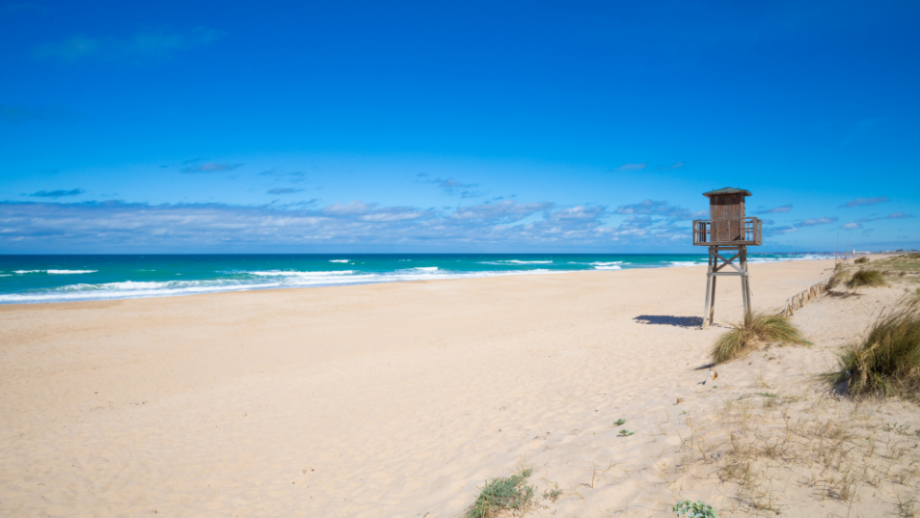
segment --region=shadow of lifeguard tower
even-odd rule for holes
[[[751,311],[751,298],[747,260],[747,245],[758,246],[762,244],[762,222],[757,217],[745,217],[745,198],[752,195],[748,190],[728,187],[704,193],[710,200],[710,220],[693,220],[693,246],[709,246],[709,257],[705,305],[702,327],[706,328],[713,321],[717,277],[722,276],[736,276],[741,278],[742,296],[745,315]],[[732,269],[723,271],[727,266]]]

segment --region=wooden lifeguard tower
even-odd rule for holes
[[[745,197],[752,195],[748,190],[735,188],[725,188],[703,193],[710,201],[710,220],[693,220],[693,246],[709,246],[709,260],[705,306],[703,320],[703,329],[713,321],[716,289],[716,281],[719,276],[741,276],[742,295],[745,315],[751,311],[751,300],[746,247],[749,245],[758,246],[762,244],[762,222],[757,217],[745,217]],[[732,267],[729,271],[721,271],[727,267]]]

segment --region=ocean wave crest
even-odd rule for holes
[[[40,273],[44,273],[54,275],[81,274],[94,273],[99,270],[67,270],[49,269],[47,270],[17,270],[12,273],[19,274]]]
[[[674,267],[682,267],[697,266],[707,264],[703,262],[693,261],[670,261],[670,265]]]
[[[0,295],[0,304],[64,302],[86,300],[104,300],[202,294],[219,292],[282,288],[314,287],[357,284],[489,277],[496,276],[563,273],[559,271],[542,269],[507,272],[488,271],[484,272],[447,272],[438,270],[434,267],[421,267],[386,273],[356,273],[352,271],[334,272],[281,272],[277,271],[261,272],[268,275],[258,276],[256,272],[244,272],[256,275],[255,278],[238,277],[243,272],[233,272],[237,277],[206,280],[172,281],[126,281],[96,284],[75,284],[32,292]]]
[[[253,271],[239,272],[241,273],[263,277],[272,277],[276,276],[281,277],[318,277],[331,276],[350,275],[356,272],[353,270],[331,271],[283,271],[273,270],[271,271]]]
[[[530,261],[516,260],[501,260],[497,261],[482,261],[478,264],[499,265],[526,265],[547,264],[551,264],[554,262],[551,260],[534,260]]]

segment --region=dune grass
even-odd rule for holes
[[[845,383],[847,393],[854,397],[875,396],[901,396],[911,399],[920,399],[920,308],[915,304],[907,304],[883,314],[873,323],[862,340],[840,355],[840,370],[824,375],[825,379],[834,384]]]
[[[868,261],[870,261],[868,257],[861,257],[856,259],[855,259],[854,263],[857,264],[865,264],[870,262]]]
[[[874,287],[888,285],[881,271],[868,269],[860,269],[852,274],[846,285],[852,289],[865,286]]]
[[[878,260],[873,263],[876,268],[908,273],[915,273],[920,272],[920,253],[909,253],[892,256],[882,260]]]
[[[534,487],[525,484],[526,479],[532,474],[532,469],[525,469],[518,473],[506,478],[493,479],[485,484],[481,489],[480,495],[467,513],[465,518],[490,518],[495,517],[506,511],[524,511],[531,505],[534,495]]]
[[[827,284],[827,289],[832,289],[838,285],[847,281],[848,275],[844,268],[842,264],[838,264],[835,268],[834,273],[830,277]]]
[[[780,315],[770,315],[763,313],[749,313],[741,323],[732,324],[732,329],[720,336],[714,345],[711,354],[715,363],[722,363],[746,354],[760,343],[779,342],[785,344],[812,345],[802,335],[796,326],[787,317]]]

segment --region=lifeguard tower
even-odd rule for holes
[[[703,320],[703,329],[713,321],[717,277],[722,276],[737,276],[741,277],[742,296],[745,315],[751,311],[751,300],[746,246],[758,246],[762,244],[762,221],[755,217],[745,217],[745,198],[752,195],[748,190],[733,188],[724,188],[704,193],[710,200],[710,220],[693,220],[693,246],[709,246],[709,260],[705,306]],[[727,271],[721,271],[727,267],[732,267]]]

